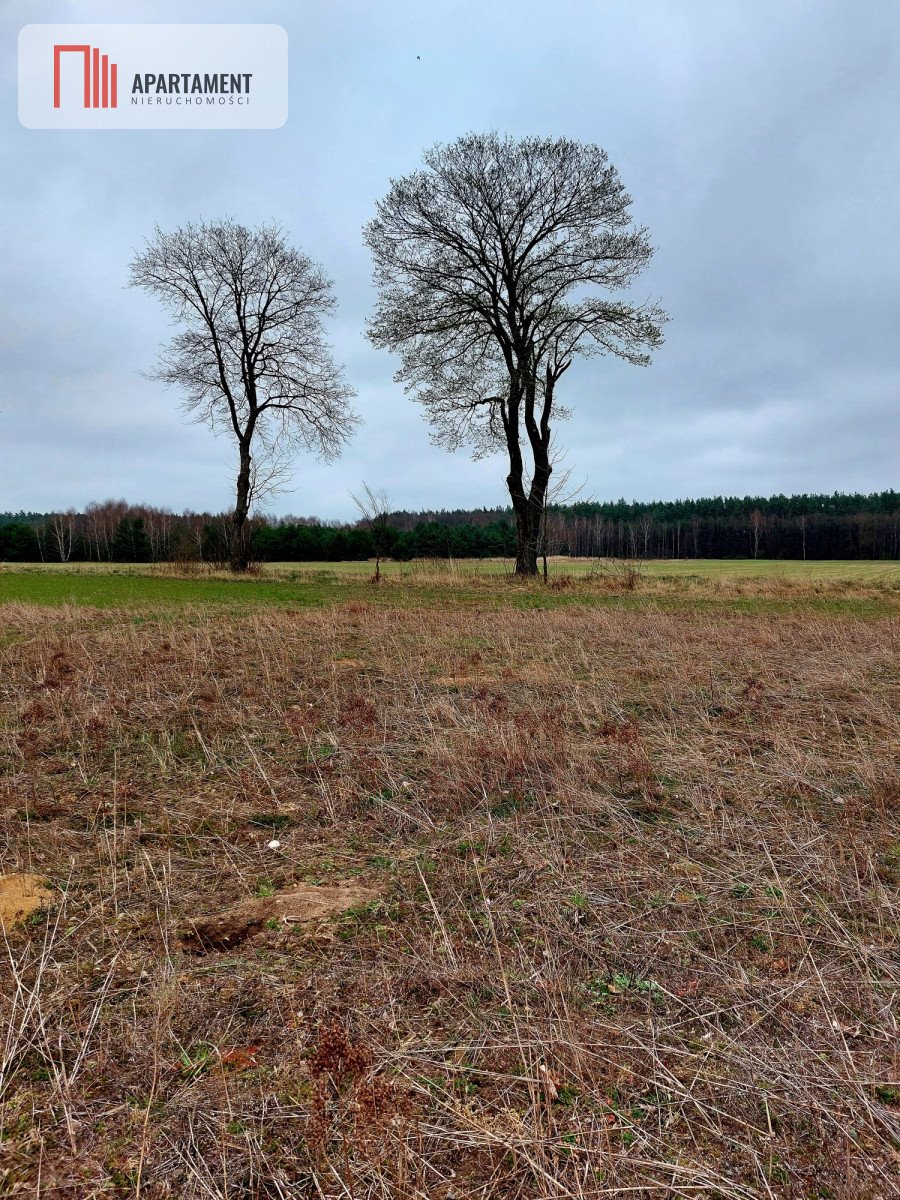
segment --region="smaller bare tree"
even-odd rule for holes
[[[63,513],[53,513],[50,519],[50,528],[51,542],[61,563],[67,563],[71,558],[74,547],[76,514],[74,509],[70,509]]]
[[[642,544],[643,548],[642,555],[643,559],[647,559],[649,556],[650,539],[654,528],[654,519],[652,514],[645,514],[640,517],[638,524],[642,535]]]
[[[380,563],[388,551],[391,532],[390,519],[390,502],[385,489],[374,489],[363,480],[360,496],[350,493],[355,505],[360,512],[363,526],[369,531],[376,560],[376,570],[373,582],[380,583],[381,577]]]
[[[272,224],[252,230],[229,219],[220,222],[189,224],[168,234],[158,228],[131,263],[131,284],[159,298],[181,328],[162,353],[153,377],[183,389],[185,407],[194,419],[231,434],[237,442],[239,463],[230,544],[231,567],[238,572],[246,570],[250,561],[250,533],[247,521],[251,503],[281,475],[290,456],[299,449],[310,450],[326,460],[336,456],[358,421],[348,402],[353,394],[332,358],[324,333],[323,317],[336,307],[329,278],[305,254],[289,245],[280,229]],[[255,474],[261,460],[267,467]]]
[[[551,532],[550,515],[550,506],[560,506],[571,503],[579,496],[584,486],[584,482],[573,485],[571,481],[572,469],[568,466],[552,484],[548,485],[538,533],[537,552],[542,561],[542,571],[544,582],[548,582]],[[555,441],[551,441],[550,454],[551,471],[556,472],[565,458],[565,452],[558,449]]]
[[[750,514],[749,522],[752,539],[752,552],[754,560],[758,557],[762,535],[765,529],[766,523],[766,517],[758,508],[754,508]]]
[[[692,515],[690,523],[693,547],[693,558],[699,558],[699,544],[700,518],[696,515]]]
[[[190,550],[190,557],[194,560],[202,563],[205,559],[203,554],[206,521],[202,515],[187,510],[184,515],[185,541]]]

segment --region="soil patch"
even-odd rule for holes
[[[321,886],[300,884],[270,897],[248,899],[220,912],[191,919],[182,926],[180,935],[183,948],[200,952],[217,949],[230,949],[268,922],[274,919],[287,925],[312,925],[339,915],[354,907],[377,900],[380,894],[376,889],[356,884]]]
[[[26,919],[51,899],[52,893],[46,888],[44,878],[38,875],[23,873],[0,876],[0,927],[6,930]]]

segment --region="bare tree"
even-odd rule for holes
[[[142,512],[151,550],[151,560],[157,562],[171,558],[173,538],[176,522],[175,516],[170,510],[145,507]]]
[[[49,524],[52,544],[61,563],[66,563],[71,559],[75,540],[75,524],[77,515],[74,509],[70,509],[63,513],[55,513],[51,515]]]
[[[452,449],[470,443],[476,456],[504,448],[510,462],[507,480],[517,527],[517,574],[535,574],[543,513],[551,470],[551,417],[567,415],[555,402],[557,385],[576,355],[613,354],[639,365],[648,362],[648,350],[661,342],[662,310],[652,302],[632,304],[595,293],[622,289],[649,261],[652,251],[646,230],[632,225],[628,210],[631,201],[602,148],[565,139],[513,138],[470,134],[449,145],[438,145],[424,154],[425,168],[394,182],[364,234],[374,258],[379,301],[368,331],[373,344],[400,353],[402,364],[397,376],[424,406],[436,442]]]
[[[571,480],[572,470],[569,466],[555,480],[552,484],[548,484],[540,520],[537,549],[541,560],[544,581],[548,581],[551,531],[549,517],[551,506],[561,506],[571,503],[579,494],[584,486],[584,482],[572,486]],[[555,444],[551,443],[548,456],[552,473],[556,471],[565,456],[565,451],[557,451]],[[559,522],[553,532],[559,533]]]
[[[761,510],[755,508],[750,512],[749,523],[752,540],[752,555],[755,560],[758,556],[761,540],[766,524],[766,519]]]
[[[272,224],[252,230],[229,219],[216,223],[189,224],[168,234],[158,228],[131,263],[131,283],[159,298],[181,328],[162,352],[153,377],[183,389],[185,410],[217,432],[225,430],[237,440],[239,456],[230,561],[234,570],[245,571],[251,558],[247,518],[253,498],[254,472],[257,461],[283,463],[285,456],[305,448],[328,460],[336,456],[358,421],[349,404],[353,392],[344,382],[325,339],[322,318],[336,307],[329,278],[305,254],[289,245],[280,229]],[[269,471],[255,477],[272,481]]]
[[[385,489],[374,489],[363,480],[361,495],[351,494],[354,503],[361,514],[363,525],[370,533],[376,560],[376,570],[373,582],[379,583],[381,579],[380,563],[389,550],[390,526],[390,501]]]
[[[47,561],[48,545],[48,526],[44,522],[40,522],[34,527],[36,540],[41,563]]]
[[[111,560],[114,537],[119,524],[129,511],[129,505],[123,500],[110,500],[100,503],[88,504],[86,511],[88,534],[94,548],[98,561]]]
[[[642,557],[646,560],[649,556],[650,539],[654,526],[654,519],[652,513],[642,515],[638,523],[641,531],[643,542],[643,548]]]
[[[203,550],[206,524],[206,520],[202,515],[187,511],[184,515],[184,521],[187,545],[190,547],[191,557],[198,562],[203,562],[204,558]]]

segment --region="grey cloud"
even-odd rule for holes
[[[298,460],[294,491],[279,500],[278,510],[350,516],[348,493],[365,476],[407,507],[503,503],[502,462],[473,462],[432,447],[418,410],[392,381],[394,362],[367,344],[362,329],[372,303],[370,268],[359,230],[392,177],[416,167],[423,147],[474,128],[572,135],[606,146],[659,250],[638,291],[660,295],[672,315],[666,344],[646,371],[603,359],[580,364],[566,377],[565,402],[575,414],[559,431],[572,472],[597,497],[641,497],[896,486],[900,246],[895,231],[900,165],[900,8],[886,1],[867,4],[660,0],[656,3],[444,0],[236,3],[131,3],[131,21],[271,20],[286,25],[291,45],[291,116],[282,131],[194,133],[53,133],[21,129],[15,118],[15,38],[20,25],[30,21],[122,20],[121,5],[99,0],[89,6],[18,0],[4,7],[0,260],[3,264],[0,508],[76,506],[112,494],[178,507],[223,507],[230,499],[231,447],[181,420],[176,396],[141,377],[169,329],[151,300],[125,288],[129,255],[154,226],[228,213],[249,222],[275,217],[333,275],[340,306],[331,330],[337,356],[346,363],[367,423],[338,465]]]

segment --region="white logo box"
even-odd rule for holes
[[[20,30],[18,44],[18,110],[20,123],[31,129],[110,129],[261,129],[282,127],[288,116],[288,36],[283,26],[272,24],[29,24]]]

